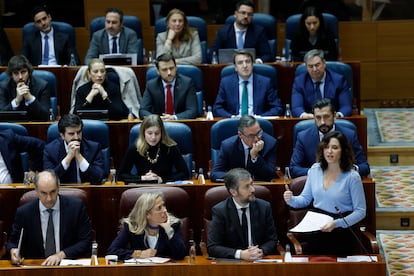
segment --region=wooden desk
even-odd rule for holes
[[[193,159],[196,163],[196,166],[203,168],[206,173],[208,170],[208,162],[211,158],[210,145],[210,131],[211,127],[218,119],[207,121],[203,118],[192,120],[185,120],[179,121],[188,125],[192,129],[193,143]],[[278,138],[277,159],[277,165],[282,168],[289,165],[293,149],[293,139],[292,137],[294,125],[302,119],[294,118],[287,119],[281,118],[271,120],[274,130],[274,137]],[[110,134],[111,155],[113,159],[115,168],[118,168],[127,149],[129,142],[129,132],[133,125],[142,122],[139,120],[129,121],[126,120],[122,121],[107,121],[109,128]],[[362,115],[355,115],[347,118],[356,125],[358,137],[366,155],[367,153],[367,118]],[[46,142],[47,134],[47,129],[51,122],[23,122],[22,124],[28,129],[29,135],[40,138]]]
[[[369,263],[319,262],[297,263],[263,263],[241,262],[222,262],[206,260],[203,256],[198,256],[196,264],[188,264],[187,260],[156,265],[147,264],[129,265],[120,264],[116,265],[104,265],[104,260],[100,257],[98,266],[87,266],[45,267],[39,266],[39,260],[25,260],[26,266],[18,267],[11,266],[9,261],[4,260],[0,262],[0,274],[7,273],[7,276],[42,276],[46,274],[52,276],[70,276],[74,275],[81,276],[128,276],[136,274],[150,276],[179,275],[186,275],[209,276],[213,275],[228,276],[272,275],[285,276],[299,275],[316,276],[330,276],[334,273],[337,276],[360,275],[375,275],[377,276],[386,275],[386,266],[378,254],[379,262]],[[280,256],[275,256],[275,258],[280,258]]]

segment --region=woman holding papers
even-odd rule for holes
[[[188,171],[187,166],[180,152],[176,142],[170,138],[165,130],[164,124],[159,115],[151,114],[144,119],[140,127],[139,134],[137,141],[133,143],[129,146],[119,169],[120,176],[126,183],[163,183],[180,180],[188,179]],[[130,172],[135,165],[136,173]]]
[[[118,255],[118,258],[124,260],[128,259],[149,258],[156,256],[161,257],[166,257],[178,260],[183,259],[186,254],[186,248],[180,228],[180,220],[167,212],[163,196],[161,192],[148,192],[141,195],[136,202],[128,217],[122,220],[123,226],[118,235],[107,250],[107,254]]]
[[[129,110],[122,100],[119,84],[113,82],[108,79],[106,69],[103,60],[96,58],[94,58],[89,61],[87,70],[85,73],[85,79],[89,81],[78,88],[76,92],[76,97],[74,113],[78,112],[85,109],[94,110],[108,110],[109,119],[118,120],[128,118]]]
[[[308,206],[313,202],[313,207],[319,212],[332,216],[334,219],[320,228],[320,231],[310,233],[307,241],[312,249],[312,254],[331,254],[348,255],[354,253],[359,243],[349,228],[353,227],[354,231],[358,231],[356,224],[364,218],[366,214],[366,204],[362,182],[358,172],[353,169],[354,154],[346,138],[341,132],[333,131],[325,135],[318,147],[317,156],[317,162],[309,169],[307,179],[302,193],[298,196],[294,196],[287,185],[284,194],[284,199],[288,205],[294,208],[303,208]]]

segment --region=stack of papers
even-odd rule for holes
[[[171,259],[167,258],[157,257],[152,257],[150,258],[136,258],[125,260],[124,262],[128,264],[135,264],[148,263],[152,263],[159,264],[168,262]]]

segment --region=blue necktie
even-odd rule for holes
[[[117,46],[117,37],[115,36],[113,37],[112,38],[113,42],[112,47],[112,53],[115,54],[113,53],[118,53]]]
[[[244,47],[244,43],[243,36],[245,32],[245,30],[240,30],[239,32],[238,30],[238,34],[237,47],[239,49],[243,49]]]
[[[49,56],[49,52],[48,37],[46,34],[44,37],[44,48],[42,62],[43,65],[48,65]]]
[[[321,91],[320,90],[320,86],[321,82],[320,81],[316,81],[315,84],[315,91],[314,89],[315,95],[315,99],[317,100],[322,99]]]
[[[248,114],[248,91],[247,87],[248,81],[243,81],[242,97],[241,110],[241,115],[243,116]]]

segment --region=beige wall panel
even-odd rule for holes
[[[381,21],[377,23],[377,55],[378,53],[377,61],[399,61],[414,60],[414,21]]]

